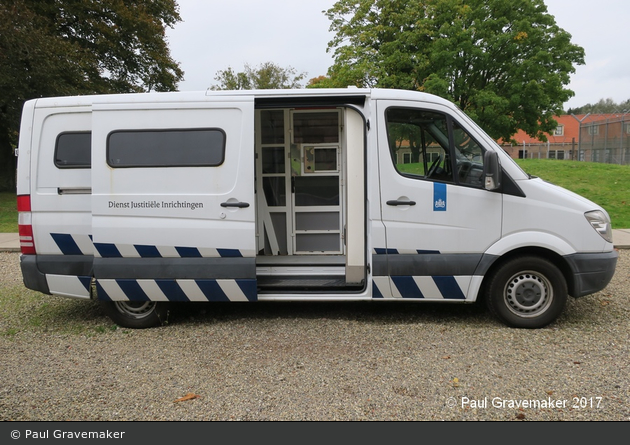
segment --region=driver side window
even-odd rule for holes
[[[459,183],[474,186],[483,187],[483,169],[484,153],[481,147],[477,143],[457,122],[453,122],[453,133],[454,149],[456,164],[457,179]]]
[[[392,161],[398,173],[406,177],[483,187],[483,150],[457,122],[451,121],[447,115],[432,111],[409,108],[389,108],[386,113],[387,128],[389,148]]]

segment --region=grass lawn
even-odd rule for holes
[[[18,233],[17,212],[17,202],[15,193],[7,192],[0,192],[0,233]]]
[[[610,215],[613,228],[620,229],[630,228],[630,166],[626,165],[604,164],[599,163],[559,160],[540,160],[534,159],[520,160],[516,162],[528,173],[581,195],[603,207]]]

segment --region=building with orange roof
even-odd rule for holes
[[[624,164],[630,162],[630,119],[626,120],[626,114],[614,113],[610,114],[565,115],[554,117],[558,124],[555,131],[547,136],[546,143],[528,135],[520,129],[513,138],[519,145],[508,144],[498,141],[504,150],[514,158],[555,159],[565,159]]]

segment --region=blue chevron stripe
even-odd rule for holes
[[[144,291],[136,280],[127,279],[115,280],[130,301],[150,301],[151,299]]]
[[[161,258],[162,256],[156,246],[146,245],[134,245],[135,248],[139,255],[143,258]]]
[[[378,255],[384,255],[391,254],[389,255],[398,254],[398,250],[396,249],[378,248],[374,248],[375,253]]]
[[[75,241],[72,235],[69,234],[51,233],[53,239],[61,251],[65,255],[83,255],[83,253]]]
[[[108,301],[112,301],[111,297],[106,291],[98,280],[96,280],[96,284],[97,298],[99,300]]]
[[[108,301],[122,300],[135,301],[161,301],[164,295],[171,302],[182,302],[199,301],[199,294],[197,290],[194,295],[188,295],[185,289],[177,280],[165,279],[149,280],[156,284],[163,295],[159,298],[152,298],[135,279],[97,279],[97,291],[98,299]],[[208,302],[257,301],[257,281],[253,279],[237,280],[190,280],[189,283],[194,282]],[[225,289],[231,289],[235,294],[229,295]],[[110,289],[112,293],[108,293],[106,288]]]
[[[179,285],[175,280],[161,280],[155,280],[158,286],[171,302],[190,302],[190,300],[182,289]]]
[[[241,280],[235,280],[237,284],[243,293],[246,297],[248,301],[257,301],[258,289],[257,280],[250,279],[248,280],[243,279]]]
[[[118,249],[115,244],[107,243],[93,243],[100,256],[104,258],[122,258],[122,255]]]
[[[72,234],[51,233],[51,236],[60,250],[65,255],[84,255]],[[101,243],[97,242],[92,244],[100,256],[104,258],[122,258],[123,256],[118,246],[114,243]],[[158,247],[154,245],[133,245],[138,254],[142,258],[163,258]],[[174,248],[181,258],[202,258],[203,256],[197,247],[174,246]],[[237,249],[231,249],[219,248],[215,250],[221,258],[244,258],[243,253]],[[92,235],[88,235],[91,242],[92,240]]]
[[[380,290],[374,281],[373,283],[372,281],[372,298],[377,298],[381,299],[384,298],[384,297]]]
[[[230,300],[215,280],[196,280],[196,283],[205,296],[209,302],[229,302]]]
[[[403,298],[424,298],[423,294],[414,280],[412,276],[392,276],[391,278],[394,284],[399,291]]]
[[[442,295],[445,299],[452,299],[461,300],[465,299],[465,296],[461,289],[459,285],[453,276],[432,276],[433,280],[440,291]]]
[[[77,277],[81,283],[85,288],[88,291],[90,291],[91,279],[91,277],[89,276],[79,276]]]
[[[222,257],[241,257],[243,256],[239,250],[237,249],[217,249],[217,251],[220,255]]]
[[[202,256],[198,249],[193,247],[175,247],[175,248],[179,255],[183,258],[201,258]]]

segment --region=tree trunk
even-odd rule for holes
[[[11,144],[4,138],[0,136],[0,191],[9,191],[16,192],[16,179],[17,159],[14,154],[14,150]]]

